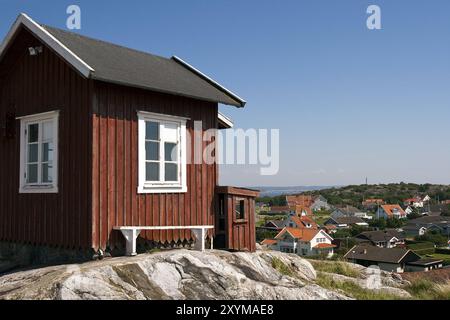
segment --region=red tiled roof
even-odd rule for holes
[[[273,239],[265,239],[260,243],[263,245],[272,245],[277,243],[277,240]]]
[[[291,219],[298,227],[306,226],[305,227],[309,224],[310,224],[312,228],[316,228],[318,227],[315,221],[314,221],[310,218],[306,216],[299,217],[297,216],[292,216]]]
[[[290,196],[286,196],[286,199],[289,206],[299,205],[304,206],[309,208],[313,203],[314,201],[312,196],[310,195],[292,195]]]
[[[285,227],[275,238],[275,239],[279,239],[285,232],[287,232],[292,235],[295,239],[300,239],[304,241],[310,241],[321,231],[317,229],[307,228],[293,228]]]
[[[398,204],[396,205],[382,205],[381,207],[386,213],[389,217],[395,216],[393,212],[396,208],[399,213],[400,216],[406,216],[406,214],[404,210]]]
[[[289,206],[272,206],[270,209],[271,212],[289,212],[290,210]]]
[[[367,199],[361,203],[364,205],[371,204],[384,204],[384,200],[382,199],[370,198],[372,199]]]

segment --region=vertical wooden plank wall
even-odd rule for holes
[[[137,112],[143,111],[182,116],[190,119],[187,123],[187,130],[191,133],[192,145],[194,137],[194,121],[203,121],[203,130],[217,127],[217,117],[218,107],[216,103],[205,102],[192,99],[99,82],[96,81],[92,120],[93,136],[92,153],[93,157],[92,170],[92,236],[94,248],[112,248],[118,243],[123,243],[122,235],[112,229],[115,226],[124,226],[129,225],[140,226],[191,225],[214,225],[214,191],[217,184],[216,164],[187,164],[187,193],[159,194],[137,194],[138,178],[138,157]],[[166,243],[188,240],[192,237],[189,231],[153,231],[140,234],[146,239]]]
[[[0,241],[10,241],[27,244],[55,246],[72,249],[91,248],[91,212],[90,208],[91,192],[90,168],[91,164],[90,143],[90,116],[91,86],[88,80],[81,77],[58,56],[26,30],[22,28],[0,66],[0,120],[3,121],[7,112],[14,112],[16,116],[23,116],[56,110],[60,110],[59,135],[59,154],[58,186],[60,191],[56,194],[19,194],[20,142],[20,120],[15,121],[15,137],[8,139],[0,137]],[[36,56],[29,56],[27,47],[39,45],[44,47],[43,53]]]

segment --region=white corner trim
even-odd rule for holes
[[[47,45],[57,52],[60,55],[70,64],[84,76],[88,79],[95,70],[80,58],[57,39],[41,26],[24,13],[21,13],[18,17],[5,38],[0,47],[0,58],[1,58],[22,24],[26,27],[36,36]]]
[[[233,128],[234,124],[232,120],[231,119],[220,112],[218,114],[218,119],[223,125],[225,127],[228,129],[231,128]]]
[[[211,83],[215,86],[238,102],[240,103],[241,107],[244,107],[246,103],[247,102],[236,94],[224,87],[214,80],[197,69],[180,58],[176,56],[173,56],[172,59],[184,66],[186,68],[195,73],[206,80]]]

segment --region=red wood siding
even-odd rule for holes
[[[91,184],[90,125],[90,116],[91,86],[89,81],[82,78],[50,49],[44,46],[44,52],[37,56],[29,56],[27,47],[43,45],[27,31],[22,28],[0,65],[0,121],[4,121],[6,114],[13,111],[16,116],[30,115],[60,109],[59,132],[59,194],[19,194],[20,121],[15,121],[15,137],[10,139],[0,138],[0,241],[12,241],[22,243],[56,246],[74,249],[91,247]]]
[[[117,242],[123,242],[122,236],[111,228],[128,225],[139,226],[193,225],[214,225],[214,191],[217,180],[216,165],[187,164],[187,193],[161,194],[138,194],[138,145],[137,112],[144,111],[188,117],[187,130],[191,133],[192,145],[194,137],[193,130],[195,121],[202,121],[204,130],[217,127],[217,117],[218,107],[216,103],[204,102],[191,99],[130,88],[100,82],[96,82],[92,121],[93,133],[92,156],[92,236],[94,248],[113,248]],[[168,243],[192,239],[189,231],[154,231],[140,234],[145,239],[164,243]]]
[[[218,187],[216,191],[218,195],[216,201],[218,201],[217,206],[218,210],[220,210],[219,206],[223,206],[223,210],[225,217],[225,230],[220,231],[218,216],[216,220],[216,234],[225,236],[224,249],[239,251],[247,251],[254,252],[256,248],[255,209],[255,199],[259,194],[259,192],[252,190],[229,187]],[[244,200],[244,210],[245,214],[243,219],[236,219],[235,207],[239,200]],[[223,197],[223,203],[219,203],[219,195]]]

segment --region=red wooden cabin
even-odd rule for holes
[[[218,168],[217,164],[193,163],[194,154],[187,147],[194,144],[194,121],[202,121],[202,130],[226,128],[230,123],[217,112],[219,103],[243,108],[246,102],[177,57],[168,59],[148,54],[39,24],[21,13],[0,48],[0,120],[2,131],[0,142],[0,242],[79,250],[112,250],[117,247],[123,247],[124,238],[113,228],[123,226],[157,226],[216,225],[208,234],[212,237],[218,229],[220,206],[216,189],[218,182]],[[226,232],[222,247],[228,249],[255,250],[254,217],[254,198],[258,193],[225,188],[219,190],[221,199],[245,198],[248,218],[239,222],[239,236]],[[192,240],[191,230],[153,230],[141,232],[139,242],[170,245],[184,243]]]

